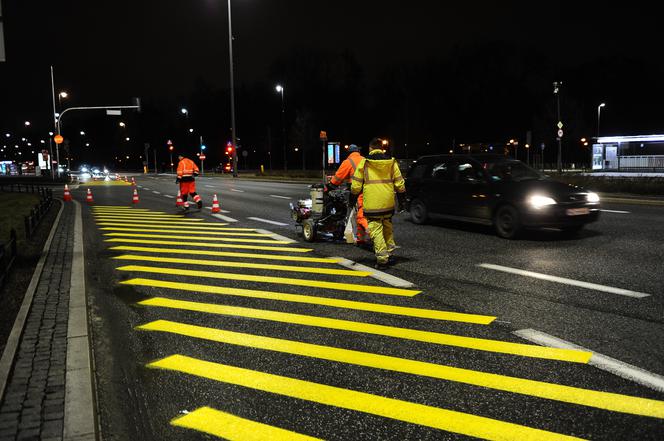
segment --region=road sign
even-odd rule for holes
[[[563,124],[560,120],[557,124],[558,129],[562,129],[563,128]]]
[[[167,145],[170,145],[168,146],[172,145],[172,141],[170,140],[168,140],[167,143]]]
[[[56,144],[61,144],[64,140],[64,138],[60,135],[59,134],[54,136],[54,140]]]
[[[561,129],[559,130],[558,130],[557,134],[559,138],[562,138],[563,136],[563,130]]]
[[[122,114],[121,110],[107,109],[106,112],[107,115],[116,116],[121,116]]]
[[[205,154],[202,154],[198,157],[202,160],[205,160],[206,158]]]
[[[326,131],[320,131],[319,137],[321,141],[326,141],[327,139],[327,135]]]

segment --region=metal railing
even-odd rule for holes
[[[7,276],[15,260],[17,253],[17,235],[15,230],[11,228],[8,242],[0,243],[0,287],[2,287]]]
[[[664,155],[648,155],[646,156],[620,156],[617,161],[619,170],[629,170],[652,171],[660,171],[664,170]]]

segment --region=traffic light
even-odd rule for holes
[[[228,142],[226,146],[226,154],[228,155],[232,155],[233,151],[233,147],[231,142]]]

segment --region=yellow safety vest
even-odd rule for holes
[[[364,201],[364,212],[366,217],[377,217],[391,215],[394,213],[395,203],[395,191],[399,193],[405,192],[405,183],[395,159],[375,160],[368,158],[360,162],[352,178],[351,191],[355,195],[363,193]]]

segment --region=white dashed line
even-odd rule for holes
[[[478,265],[480,267],[513,274],[540,279],[542,280],[575,286],[581,287],[594,290],[636,298],[642,298],[650,296],[650,294],[644,293],[603,285],[596,284],[577,280],[554,276],[528,271],[508,267],[497,265],[483,263]]]
[[[157,194],[162,194],[158,191],[152,191],[152,193]]]
[[[270,197],[284,199],[290,199],[292,198],[284,196],[278,195],[269,195]]]
[[[622,214],[628,214],[632,213],[628,211],[614,210],[601,209],[600,211],[603,212],[613,213]]]
[[[243,190],[235,189],[231,189],[231,191],[236,192],[244,192]]]
[[[205,187],[210,188],[215,188],[215,186],[211,185],[205,185]]]
[[[152,190],[150,188],[144,187],[143,188],[144,190],[148,191]]]
[[[611,373],[625,379],[632,381],[660,392],[664,392],[664,377],[618,360],[566,341],[545,333],[532,329],[514,330],[514,334],[526,340],[543,346],[557,348],[579,350],[593,353],[588,364],[597,368]]]
[[[239,222],[235,219],[230,217],[215,213],[214,213],[210,215],[226,222]]]
[[[171,195],[162,195],[165,197],[172,199],[176,198],[175,197]]]
[[[223,213],[230,213],[230,211],[226,210],[220,209],[220,212]],[[207,206],[203,208],[206,208],[204,209],[210,210],[213,208],[209,206]]]
[[[275,221],[264,219],[256,217],[248,217],[248,219],[252,220],[266,223],[281,226],[286,226],[290,224]]]
[[[255,230],[257,233],[270,235],[273,239],[290,243],[295,243],[296,241],[281,235],[272,232],[268,230],[262,229],[257,229]]]
[[[348,259],[340,257],[332,257],[332,259],[337,259],[339,260],[338,264],[349,269],[360,271],[366,271],[371,273],[370,277],[396,287],[405,288],[410,288],[414,286],[414,284],[405,280],[367,266],[360,264]]]

